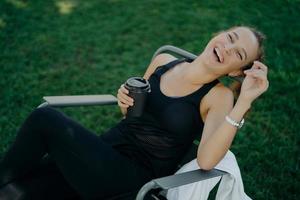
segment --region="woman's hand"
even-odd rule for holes
[[[121,107],[122,111],[123,112],[123,110],[128,110],[126,109],[130,106],[133,106],[134,100],[129,95],[128,97],[129,92],[124,86],[124,84],[122,84],[118,90],[117,98],[118,100],[118,105]],[[123,113],[123,114],[127,114],[125,113]]]
[[[241,89],[240,98],[247,101],[251,104],[252,102],[268,89],[269,83],[268,79],[267,78],[268,68],[262,63],[256,60],[250,70],[245,70],[244,72],[246,76],[242,84]]]

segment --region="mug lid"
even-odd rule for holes
[[[135,88],[146,89],[150,86],[148,81],[146,79],[139,77],[133,77],[129,78],[126,82],[126,86],[130,87],[131,88]]]

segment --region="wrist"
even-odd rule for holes
[[[241,97],[239,97],[236,102],[235,106],[239,107],[241,109],[246,111],[250,109],[252,104],[252,101],[250,101]]]

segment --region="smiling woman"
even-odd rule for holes
[[[10,196],[16,189],[10,182],[37,168],[41,168],[40,161],[48,154],[57,176],[52,176],[51,182],[57,183],[49,186],[49,180],[42,179],[40,185],[44,185],[44,189],[53,195],[73,194],[77,193],[85,199],[106,199],[129,192],[133,195],[130,199],[134,199],[135,194],[140,187],[151,179],[172,174],[197,135],[202,137],[198,147],[197,160],[199,167],[206,170],[212,169],[222,158],[229,149],[237,131],[243,124],[243,116],[251,106],[252,102],[268,89],[267,68],[263,63],[254,60],[261,57],[261,43],[255,32],[248,27],[236,27],[220,33],[210,40],[203,52],[191,63],[184,59],[178,59],[168,54],[161,54],[153,59],[144,75],[151,85],[151,91],[148,95],[144,111],[140,117],[126,117],[127,108],[134,105],[134,100],[128,95],[129,91],[122,84],[118,92],[118,103],[124,116],[122,120],[99,137],[89,130],[59,111],[49,107],[39,108],[33,111],[22,125],[17,134],[16,140],[5,155],[0,165],[0,198],[6,195]],[[242,84],[241,91],[235,105],[232,91],[218,81],[219,77],[229,75],[234,76],[243,74],[245,78]],[[42,199],[30,196],[25,190],[24,194],[29,199]],[[244,71],[245,66],[251,65],[251,69]]]
[[[253,29],[246,27],[235,27],[223,32],[221,32],[218,34],[209,42],[204,51],[200,56],[212,59],[208,59],[204,62],[205,66],[210,66],[207,68],[221,75],[224,74],[234,74],[238,72],[242,72],[240,67],[249,66],[255,60],[260,59],[262,54],[262,45],[263,35],[259,32]]]
[[[228,75],[234,77],[239,77],[243,79],[245,75],[244,71],[251,68],[254,60],[262,62],[264,58],[264,53],[263,42],[266,38],[264,34],[251,27],[233,27],[227,30],[217,33],[211,41],[211,45],[215,45],[212,56],[217,63],[216,66],[217,70],[219,70],[220,63],[223,66],[229,65],[232,67],[226,69],[229,70]],[[230,87],[234,93],[236,99],[239,95],[241,86],[241,82],[233,82]],[[242,65],[242,67],[235,67]],[[225,74],[226,72],[220,72]]]
[[[228,127],[228,118],[235,122],[240,122],[243,116],[251,106],[251,102],[268,89],[267,71],[267,67],[257,60],[262,59],[263,51],[262,42],[264,37],[261,33],[251,28],[245,27],[234,27],[228,30],[220,32],[211,39],[204,50],[192,63],[182,62],[174,67],[161,77],[160,82],[160,87],[164,94],[170,96],[182,96],[188,94],[194,94],[204,89],[207,84],[213,84],[213,87],[199,100],[200,104],[198,105],[201,118],[204,123],[202,134],[201,141],[198,150],[197,160],[201,168],[208,169],[213,168],[224,155],[230,146],[234,136],[235,132]],[[236,104],[233,108],[233,95],[230,90],[220,83],[215,83],[215,80],[225,75],[234,76],[245,76],[241,94],[237,100]],[[175,59],[166,55],[162,62],[166,62]],[[149,78],[151,83],[151,75],[146,72],[145,78]],[[155,70],[150,68],[148,73],[150,74]],[[234,89],[239,90],[239,88]]]

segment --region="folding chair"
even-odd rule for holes
[[[167,190],[176,187],[200,181],[220,176],[227,174],[226,172],[220,170],[214,169],[207,171],[200,169],[180,174],[172,175],[160,178],[154,179],[144,185],[137,193],[136,200],[143,200],[147,194],[147,199],[150,198],[154,200],[166,199]],[[102,105],[117,105],[117,98],[112,95],[81,95],[77,96],[46,96],[42,98],[46,101],[37,107],[49,106],[56,107],[60,107]],[[197,56],[189,52],[179,48],[170,45],[166,45],[159,48],[153,55],[152,59],[159,54],[167,52],[172,54],[177,57],[185,57],[188,61],[192,61],[197,58]],[[199,143],[199,137],[190,148],[183,159],[178,166],[178,169],[183,165],[188,162],[195,158],[197,154],[197,147]],[[240,78],[236,80],[241,81]]]

